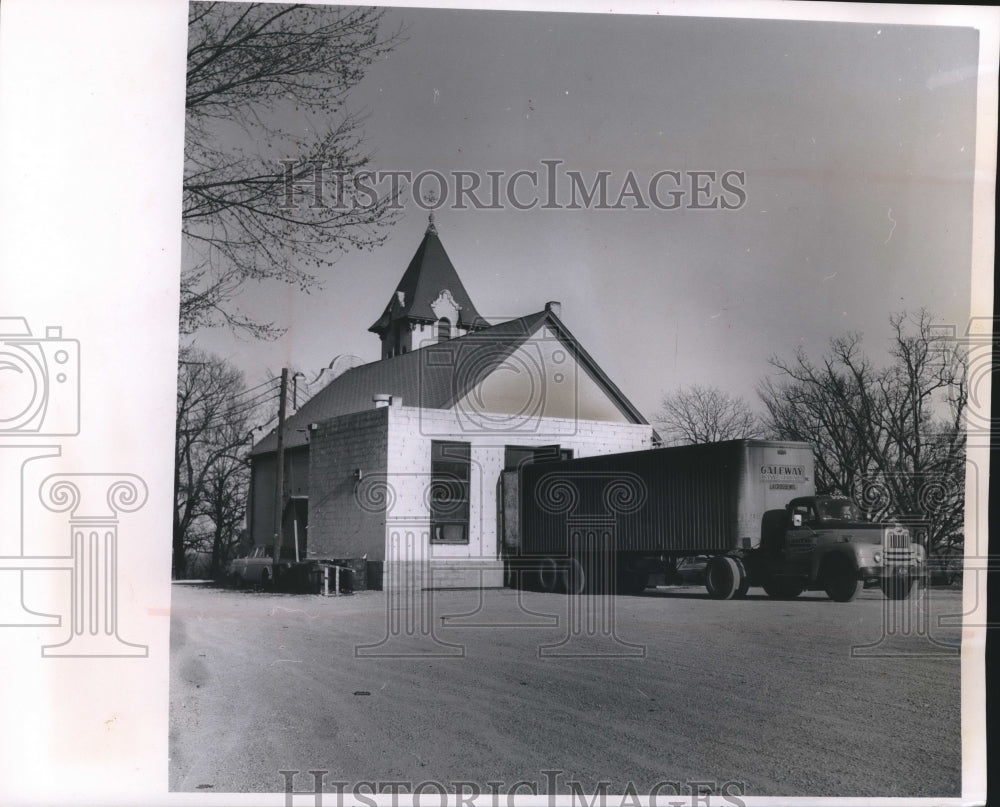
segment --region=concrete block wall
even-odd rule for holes
[[[342,558],[361,558],[366,555],[368,560],[384,560],[386,544],[385,511],[381,481],[385,479],[388,452],[388,408],[375,408],[321,422],[310,432],[309,455],[309,555]],[[355,476],[355,470],[360,470],[362,477],[360,481]]]
[[[540,419],[532,432],[519,428],[511,433],[469,429],[455,410],[432,410],[398,405],[389,408],[387,477],[395,495],[386,515],[387,563],[420,564],[424,570],[404,574],[424,580],[428,565],[434,588],[502,585],[502,563],[498,558],[498,481],[504,466],[506,446],[559,445],[574,452],[575,458],[651,448],[652,428],[646,425],[552,418]],[[465,544],[430,543],[430,513],[426,493],[430,478],[432,440],[455,440],[471,444],[469,543]],[[388,585],[404,576],[386,568]]]
[[[274,527],[276,454],[270,454],[253,458],[250,500],[250,532],[255,546],[274,544]],[[309,488],[309,453],[306,447],[287,450],[285,454],[284,493],[284,502],[291,496],[307,496]],[[290,534],[284,534],[283,545],[289,547]]]

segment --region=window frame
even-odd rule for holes
[[[470,544],[471,500],[471,442],[432,439],[431,446],[430,487],[427,498],[430,524],[430,540],[431,544],[456,545]],[[437,537],[444,534],[444,527],[462,527],[462,538]],[[440,492],[457,491],[465,494],[458,498],[441,496]]]

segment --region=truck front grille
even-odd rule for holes
[[[910,547],[910,539],[907,530],[890,530],[885,531],[884,542],[885,563],[889,565],[906,564],[912,563],[913,553]]]

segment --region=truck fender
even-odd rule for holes
[[[862,588],[862,584],[857,563],[856,553],[845,546],[842,547],[831,547],[830,551],[825,552],[819,567],[819,575],[818,580],[830,598],[837,602],[849,602],[855,598]]]
[[[829,544],[815,547],[813,560],[811,566],[810,581],[815,582],[822,582],[822,576],[824,572],[824,564],[836,557],[846,558],[853,568],[857,571],[859,567],[856,550],[852,544],[846,543]]]
[[[783,547],[784,539],[788,524],[788,513],[783,509],[765,511],[761,520],[761,532],[759,550],[764,556],[772,557],[778,554]]]

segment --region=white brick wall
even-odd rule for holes
[[[389,412],[389,445],[387,473],[395,494],[395,506],[386,514],[387,549],[394,529],[397,534],[410,533],[415,538],[405,551],[407,561],[431,560],[435,563],[464,560],[463,566],[469,566],[471,561],[492,565],[498,554],[497,519],[497,483],[504,464],[505,446],[559,445],[565,449],[573,449],[575,458],[651,448],[652,428],[646,425],[550,418],[540,419],[535,435],[520,428],[510,434],[463,429],[459,414],[453,410],[433,410],[394,405]],[[453,440],[471,443],[470,518],[469,544],[431,544],[429,540],[430,515],[425,493],[430,477],[432,440]]]

